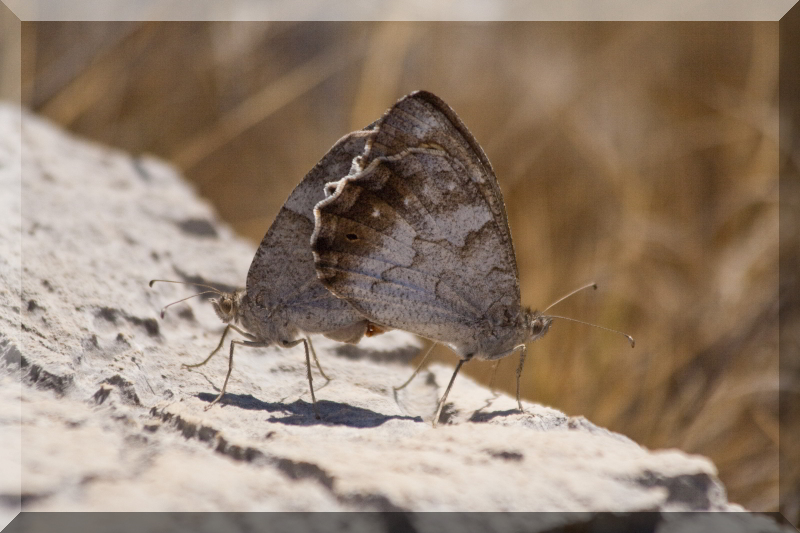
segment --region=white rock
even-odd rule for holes
[[[200,280],[230,287],[243,285],[255,248],[235,235],[169,166],[152,158],[140,158],[76,139],[31,115],[23,116],[21,281],[13,242],[20,242],[19,216],[2,225],[3,257],[1,307],[3,374],[0,384],[0,422],[3,426],[6,472],[20,467],[24,511],[273,511],[277,510],[542,511],[740,510],[729,503],[711,461],[674,450],[650,451],[623,436],[537,404],[525,403],[526,413],[517,413],[514,399],[493,393],[460,375],[449,398],[447,423],[434,430],[428,421],[452,369],[436,364],[395,397],[390,386],[403,382],[411,370],[407,363],[421,345],[414,337],[399,331],[364,340],[357,348],[314,337],[321,363],[333,380],[327,383],[315,372],[315,384],[323,420],[315,420],[310,406],[302,345],[288,350],[239,348],[224,405],[203,411],[222,383],[228,362],[223,354],[201,369],[182,370],[180,364],[202,360],[216,345],[223,328],[208,303],[198,298],[175,306],[160,320],[161,306],[194,293],[195,289],[167,284],[148,288],[150,278]],[[1,172],[12,173],[15,157],[15,108],[0,107]],[[581,513],[543,517],[539,530],[593,517]],[[21,489],[11,476],[0,476],[3,502],[12,502]],[[436,515],[413,515],[419,530],[436,527]],[[15,198],[9,188],[2,198],[13,214]],[[15,442],[21,408],[22,439]]]

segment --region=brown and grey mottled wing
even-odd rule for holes
[[[305,177],[292,192],[264,237],[252,262],[247,277],[247,296],[254,302],[253,311],[261,321],[281,324],[310,333],[326,333],[337,340],[356,342],[366,330],[367,322],[351,305],[333,295],[318,280],[309,243],[314,227],[313,207],[324,198],[324,184],[347,175],[354,157],[363,153],[370,131],[356,131],[340,139],[313,169]]]
[[[315,208],[316,224],[312,242],[318,274],[328,288],[351,303],[373,322],[416,333],[429,338],[465,347],[481,345],[481,339],[516,322],[521,311],[517,268],[503,200],[491,165],[477,142],[453,111],[435,95],[419,91],[399,100],[379,122],[365,152],[348,176],[327,187],[331,195]]]

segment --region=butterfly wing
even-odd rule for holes
[[[366,329],[366,320],[346,302],[332,295],[318,280],[309,243],[314,227],[313,207],[324,198],[324,184],[348,174],[353,158],[363,152],[370,131],[356,131],[340,139],[313,169],[305,177],[292,192],[264,237],[252,261],[247,278],[247,291],[256,320],[255,326],[266,330],[290,331],[296,329],[310,333],[326,333],[336,340],[356,342]]]
[[[455,113],[439,98],[427,92],[416,92],[400,100],[380,119],[364,153],[347,177],[327,186],[331,195],[315,207],[316,224],[312,244],[319,277],[330,290],[344,298],[374,322],[454,345],[464,356],[472,354],[494,338],[515,333],[521,311],[517,267],[502,196],[488,158]]]

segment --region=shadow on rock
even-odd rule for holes
[[[419,347],[413,345],[407,346],[401,345],[395,349],[386,351],[386,350],[377,351],[363,348],[362,346],[350,344],[342,344],[335,347],[333,350],[336,355],[342,357],[352,360],[368,360],[380,363],[399,363],[410,364],[411,361],[420,351]]]
[[[513,415],[517,415],[521,412],[517,409],[509,409],[507,410],[503,410],[487,412],[484,412],[480,410],[473,413],[469,420],[471,422],[480,423],[487,422],[497,417],[503,417]]]
[[[360,428],[367,428],[380,426],[385,422],[393,419],[423,422],[421,417],[386,415],[369,410],[341,403],[324,400],[316,402],[322,419],[316,419],[311,404],[302,400],[297,400],[290,404],[278,402],[264,402],[250,395],[226,394],[219,403],[249,410],[260,410],[270,412],[279,412],[285,416],[271,417],[267,421],[291,425],[337,425]],[[217,397],[213,394],[201,393],[196,397],[209,403]]]

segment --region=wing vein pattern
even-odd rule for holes
[[[364,154],[356,159],[349,174],[327,188],[333,192],[315,208],[316,223],[312,243],[319,277],[332,292],[348,301],[372,321],[448,343],[463,339],[465,343],[481,344],[481,339],[518,322],[521,310],[516,261],[501,194],[488,158],[458,117],[445,103],[430,93],[418,92],[401,99],[376,123],[374,132],[368,138]]]

